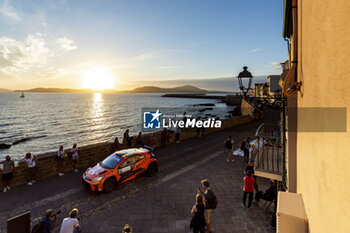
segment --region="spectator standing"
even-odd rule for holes
[[[241,143],[241,147],[240,149],[244,151],[244,161],[247,162],[248,162],[249,156],[250,139],[250,138],[251,137],[246,137],[248,138]]]
[[[143,144],[142,133],[143,132],[139,131],[138,136],[136,138],[137,147],[141,147],[145,144]]]
[[[61,225],[60,233],[77,233],[81,232],[80,225],[79,226],[78,212],[79,212],[77,208],[74,208],[70,213],[68,218],[64,218]]]
[[[12,161],[10,156],[8,154],[5,158],[5,160],[0,162],[0,164],[2,164],[3,165],[2,176],[3,192],[6,192],[10,190],[11,189],[10,185],[13,177],[13,173],[15,172],[15,166],[14,161]]]
[[[165,147],[166,146],[167,136],[167,131],[165,127],[161,133],[161,147]]]
[[[149,146],[153,147],[154,145],[155,139],[154,141],[155,136],[154,132],[152,133],[151,134],[149,138],[149,144],[148,142]]]
[[[244,174],[247,174],[248,171],[251,171],[252,172],[252,176],[254,179],[254,187],[255,191],[258,191],[258,188],[257,179],[255,175],[254,166],[254,162],[253,160],[249,160],[248,164],[245,169]]]
[[[127,224],[126,224],[123,229],[122,233],[132,233],[131,227]]]
[[[200,188],[198,188],[198,192],[199,194],[203,194],[204,198],[205,208],[205,216],[207,228],[207,233],[210,233],[211,231],[211,213],[213,209],[212,208],[210,205],[210,204],[215,197],[215,196],[212,190],[211,190],[209,181],[206,179],[205,179],[201,181],[202,187],[203,185],[203,190]]]
[[[57,159],[59,164],[59,168],[60,172],[58,174],[59,176],[63,176],[64,174],[63,172],[65,167],[65,163],[64,162],[65,158],[65,154],[63,145],[60,145],[59,148],[57,155]]]
[[[166,139],[167,143],[170,143],[171,136],[173,133],[173,131],[171,130],[167,130],[167,135]]]
[[[176,129],[176,138],[175,139],[176,143],[180,143],[180,140],[181,130],[178,126]]]
[[[113,150],[116,151],[120,149],[120,145],[118,137],[116,137],[113,144]]]
[[[250,151],[251,145],[250,143],[251,141],[250,137],[247,137],[246,142],[246,146],[245,144],[246,148],[246,162],[250,161],[249,160]]]
[[[205,127],[202,127],[201,130],[201,137],[204,137],[205,133]]]
[[[183,119],[182,119],[186,125],[187,118],[187,115],[186,110],[183,114]]]
[[[225,139],[224,143],[225,149],[227,159],[227,163],[228,162],[232,161],[233,162],[235,161],[233,157],[234,140],[233,140],[231,136],[229,136]]]
[[[50,233],[52,231],[56,224],[56,221],[59,215],[59,213],[55,214],[53,214],[53,210],[51,209],[49,209],[45,211],[45,217],[42,221],[43,225],[42,229],[42,233]]]
[[[275,197],[275,189],[273,180],[269,180],[270,186],[268,189],[266,189],[264,193],[261,191],[257,191],[255,197],[256,204],[258,204],[261,198],[262,199],[268,201],[272,201]]]
[[[242,206],[245,207],[246,205],[246,200],[248,194],[248,209],[250,210],[251,208],[253,196],[254,190],[254,177],[253,179],[251,170],[248,170],[246,175],[243,180],[244,180],[244,186],[243,191],[244,191],[243,195],[243,199]]]
[[[193,233],[199,233],[197,232],[204,233],[204,229],[206,225],[205,216],[204,217],[205,208],[205,204],[204,204],[202,196],[199,194],[197,194],[196,197],[196,203],[193,207],[191,211],[191,213],[193,216],[191,222],[190,228],[192,229],[193,227]]]
[[[196,127],[197,137],[200,138],[201,136],[201,128],[197,127],[197,124]],[[199,116],[198,118],[197,116],[196,121],[200,120]]]
[[[38,178],[38,170],[36,165],[37,157],[32,155],[31,153],[27,153],[25,157],[25,162],[26,160],[28,170],[27,170],[29,174],[28,173],[29,180],[28,178],[29,182],[28,181],[27,185],[32,185],[36,183],[36,179]]]
[[[131,140],[129,134],[129,129],[128,129],[124,132],[123,139],[123,144],[126,144],[127,146],[127,148],[131,148]]]
[[[77,144],[74,144],[71,150],[70,151],[71,155],[72,153],[72,162],[74,169],[75,172],[78,172],[77,165],[79,158]]]

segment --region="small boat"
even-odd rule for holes
[[[20,97],[20,98],[24,98],[25,97],[23,91]]]

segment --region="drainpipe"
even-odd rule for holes
[[[283,191],[287,190],[287,177],[286,158],[286,145],[287,141],[286,132],[286,115],[287,99],[283,98],[282,99],[282,117],[281,115],[282,121],[282,162],[282,187],[281,187]]]

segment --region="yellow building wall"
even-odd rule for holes
[[[308,111],[298,110],[297,161],[297,192],[302,194],[308,218],[311,233],[327,233],[350,232],[350,130],[349,126],[350,118],[349,108],[350,104],[350,0],[338,0],[334,1],[324,0],[298,0],[298,7],[298,41],[299,45],[298,52],[298,79],[303,82],[302,94],[298,93],[298,108],[327,107],[346,107],[347,123],[346,132],[302,132],[306,129],[310,130],[313,126],[329,130],[329,127],[341,127],[340,116],[326,111]]]

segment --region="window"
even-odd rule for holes
[[[111,155],[105,159],[100,163],[100,166],[106,169],[113,169],[120,163],[122,159],[121,158],[116,156],[113,154]]]
[[[128,166],[133,165],[137,162],[136,157],[137,156],[133,156],[128,158],[120,165],[120,168],[123,168]]]

